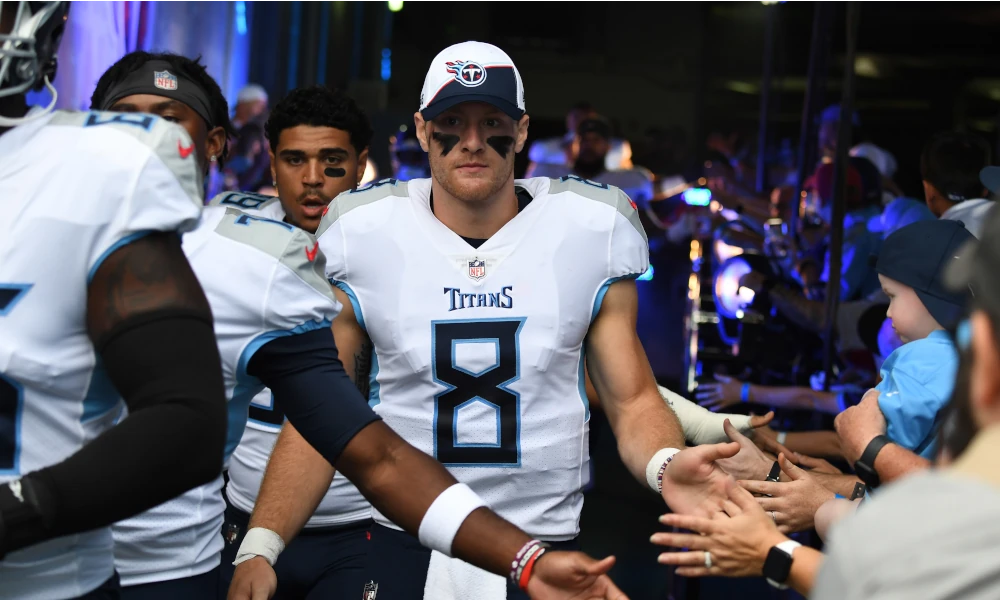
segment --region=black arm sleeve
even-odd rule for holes
[[[32,492],[43,526],[9,527],[3,544],[7,552],[46,539],[105,526],[149,509],[220,475],[226,434],[226,405],[220,360],[210,315],[192,310],[163,310],[125,320],[96,345],[109,378],[124,399],[130,414],[122,423],[98,437],[67,460],[25,476],[23,480]]]
[[[356,434],[379,418],[368,405],[346,373],[340,360],[331,330],[323,328],[301,334],[278,338],[262,346],[253,356],[247,366],[247,373],[260,379],[274,394],[276,408],[282,411],[299,433],[333,466],[345,447]]]

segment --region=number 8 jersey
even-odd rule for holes
[[[477,250],[435,218],[430,206],[431,180],[384,181],[336,197],[320,226],[317,237],[327,260],[327,276],[350,297],[358,320],[373,342],[371,400],[375,411],[408,442],[444,463],[457,479],[471,486],[496,512],[534,536],[550,540],[568,540],[578,535],[583,489],[589,477],[589,412],[584,385],[584,339],[608,286],[618,279],[639,277],[648,267],[647,241],[633,203],[617,188],[573,178],[519,180],[515,183],[534,199]],[[375,520],[391,526],[386,518],[374,510]]]

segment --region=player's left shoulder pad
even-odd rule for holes
[[[617,187],[584,179],[574,175],[569,175],[558,179],[553,179],[549,187],[549,194],[556,194],[564,192],[570,192],[582,197],[611,206],[627,221],[645,244],[649,242],[639,218],[636,204],[630,199],[626,193]]]
[[[242,211],[254,212],[256,211],[267,212],[266,209],[272,206],[276,203],[280,205],[280,199],[275,196],[270,196],[251,192],[233,191],[219,193],[206,204],[212,206],[232,207]]]
[[[383,179],[360,188],[344,192],[335,197],[328,206],[317,229],[316,237],[320,238],[329,227],[354,210],[383,199],[395,197],[408,197],[407,183],[393,179]]]
[[[66,111],[59,111],[50,120],[47,126],[67,126],[98,130],[111,130],[137,140],[156,156],[176,179],[185,193],[200,209],[203,205],[204,199],[203,177],[197,162],[195,145],[187,133],[181,126],[153,115],[141,113],[120,113],[97,111],[82,112]],[[117,152],[122,152],[123,148],[111,148]]]
[[[306,231],[283,222],[249,214],[233,208],[228,208],[214,231],[220,235],[258,249],[275,259],[294,273],[300,279],[325,297],[336,303],[335,297],[325,276],[326,261],[315,238]]]

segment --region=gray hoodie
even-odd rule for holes
[[[978,238],[988,213],[995,203],[989,199],[979,198],[964,201],[954,205],[941,215],[940,219],[962,221],[965,225],[968,231]]]

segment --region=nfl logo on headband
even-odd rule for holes
[[[160,89],[171,91],[174,91],[178,89],[178,78],[166,70],[164,71],[154,71],[154,86]]]

